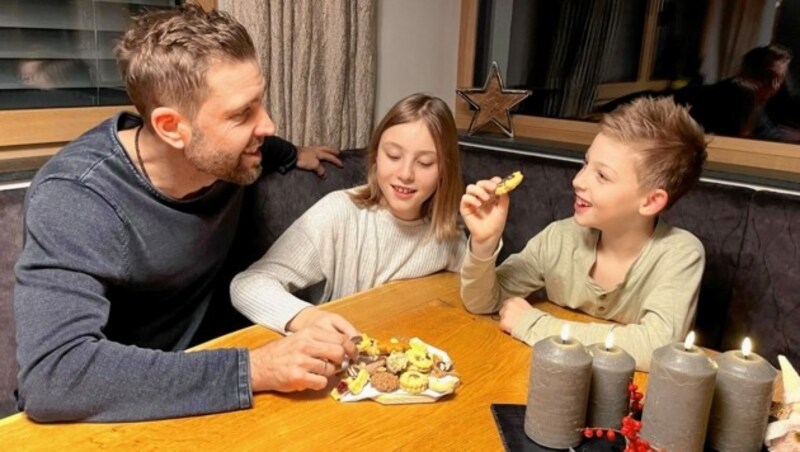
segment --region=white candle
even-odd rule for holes
[[[633,357],[620,347],[614,346],[613,333],[609,332],[605,344],[593,344],[587,349],[593,358],[591,384],[587,418],[587,426],[603,428],[619,429],[623,417],[628,413],[629,397],[628,387],[631,383],[635,368],[635,361]]]
[[[539,445],[551,448],[563,449],[577,446],[582,440],[582,429],[585,425],[586,413],[592,369],[592,358],[580,342],[569,337],[569,330],[566,324],[560,336],[551,336],[534,344],[530,374],[528,396],[524,427],[526,435]]]
[[[765,360],[757,354],[751,352],[752,348],[749,338],[744,339],[741,351],[729,351],[718,356],[715,360],[718,365],[718,371],[708,433],[708,444],[716,450],[733,451],[760,451],[767,425],[769,409],[772,398],[777,371]]]

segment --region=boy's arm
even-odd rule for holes
[[[500,266],[495,269],[496,260],[502,245],[502,240],[492,255],[486,259],[480,259],[471,252],[470,244],[468,244],[464,261],[461,272],[461,296],[467,310],[474,313],[484,314],[493,313],[499,310],[503,301],[512,296],[525,297],[544,286],[544,270],[541,257],[549,229],[547,228],[529,241],[525,248],[519,253],[510,256]]]
[[[123,282],[127,276],[125,239],[121,221],[112,208],[90,190],[71,181],[51,181],[32,187],[26,214],[25,245],[16,266],[16,284],[14,297],[20,373],[18,379],[19,405],[32,419],[42,422],[69,421],[111,422],[158,419],[227,411],[251,407],[247,351],[233,349],[187,353],[158,351],[120,344],[107,339],[104,332],[109,320],[110,304],[107,294],[110,282]]]
[[[535,308],[518,321],[512,330],[513,336],[531,345],[544,338],[560,334],[561,327],[566,323],[570,324],[571,335],[586,345],[605,342],[606,336],[613,330],[615,344],[623,348],[635,358],[638,370],[649,371],[651,355],[656,348],[672,342],[684,340],[694,320],[705,260],[702,248],[684,247],[672,250],[669,254],[663,256],[650,274],[659,280],[649,292],[641,308],[639,321],[625,325],[592,323],[569,322],[550,316]]]
[[[333,236],[337,223],[323,204],[328,198],[324,198],[306,212],[287,229],[261,258],[232,280],[230,288],[232,302],[235,308],[252,321],[275,331],[285,334],[287,325],[301,311],[314,305],[291,294],[325,280],[321,255],[315,243],[333,243]],[[312,238],[311,234],[323,235],[323,238]],[[330,261],[336,256],[326,256]]]

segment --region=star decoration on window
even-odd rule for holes
[[[476,88],[456,89],[457,93],[469,103],[475,110],[466,134],[471,135],[491,122],[498,126],[508,137],[513,138],[514,134],[510,110],[533,93],[529,90],[514,90],[504,89],[503,83],[497,63],[494,61],[483,88]]]

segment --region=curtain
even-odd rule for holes
[[[709,0],[709,4],[703,41],[703,62],[700,70],[705,76],[705,83],[711,83],[733,76],[737,74],[743,55],[753,48],[769,44],[771,40],[775,17],[775,0],[746,0],[738,1],[716,0]]]
[[[219,9],[229,12],[247,28],[254,40],[264,72],[269,84],[267,108],[276,124],[278,135],[298,145],[328,145],[342,149],[366,147],[372,130],[376,80],[377,19],[375,2],[371,0],[218,0]]]
[[[512,66],[522,64],[526,66],[527,86],[535,86],[531,104],[536,104],[533,108],[536,113],[544,116],[566,118],[583,117],[592,111],[597,93],[597,85],[605,78],[615,37],[619,29],[620,18],[623,12],[623,0],[561,0],[557,1],[543,0],[534,1],[522,0],[514,2],[514,13],[527,17],[527,22],[515,20],[512,26],[517,29],[527,27],[536,31],[534,36],[525,35],[523,39],[531,43],[526,47],[532,50],[526,55],[521,48],[513,47],[516,53],[509,61],[509,72],[514,72]]]

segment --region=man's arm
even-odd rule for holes
[[[188,353],[158,351],[120,344],[109,340],[104,333],[111,307],[109,292],[113,286],[124,287],[128,276],[127,241],[122,222],[112,207],[94,192],[74,181],[47,181],[32,187],[26,214],[25,245],[16,267],[17,281],[14,294],[20,374],[18,379],[19,405],[32,419],[43,422],[66,421],[127,421],[178,417],[248,408],[252,403],[247,351],[232,349]]]
[[[326,146],[297,147],[288,141],[276,136],[270,136],[265,139],[262,148],[264,172],[277,172],[284,174],[295,167],[305,170],[314,172],[321,178],[326,178],[325,169],[322,165],[322,161],[328,161],[341,168],[343,164],[338,157],[339,151]]]
[[[297,148],[290,142],[276,136],[270,136],[265,138],[262,147],[262,165],[265,172],[272,172],[276,171],[282,174],[285,174],[296,166],[297,160]]]

